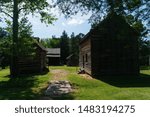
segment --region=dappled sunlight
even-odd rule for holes
[[[123,76],[117,77],[113,76],[109,77],[102,77],[102,76],[98,79],[93,78],[91,77],[86,74],[78,75],[76,71],[77,67],[57,66],[55,66],[49,67],[50,72],[45,74],[31,75],[22,76],[18,78],[10,79],[9,74],[9,69],[7,69],[0,71],[0,99],[10,100],[13,99],[29,99],[50,100],[56,100],[54,99],[63,100],[72,100],[77,99],[84,100],[88,99],[92,100],[99,99],[97,100],[104,99],[109,99],[107,100],[116,99],[129,99],[127,100],[136,99],[150,99],[149,92],[150,94],[150,70],[141,70],[141,73],[139,77],[131,77]],[[59,97],[52,98],[49,96],[45,96],[45,92],[51,81],[56,80],[55,76],[57,76],[57,80],[62,80],[69,81],[73,90],[74,91],[70,93]],[[61,75],[61,73],[64,73],[65,71],[65,76]]]
[[[38,98],[42,93],[43,88],[45,88],[47,84],[48,80],[48,74],[37,75],[33,74],[35,75],[26,75],[15,78],[10,78],[9,73],[9,69],[5,69],[5,70],[0,71],[0,99],[7,99],[11,100],[14,99],[12,100],[21,99],[38,99]],[[8,80],[3,80],[6,79]]]

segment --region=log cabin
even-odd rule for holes
[[[33,46],[34,49],[35,47],[34,52],[34,57],[33,55],[31,56],[19,57],[17,62],[18,64],[18,74],[20,75],[25,74],[40,73],[44,72],[46,69],[46,52],[47,52],[45,48],[43,48],[45,47],[41,45],[38,41],[34,41]]]
[[[51,66],[56,66],[60,65],[60,59],[61,55],[60,52],[60,48],[46,48],[47,52],[46,56],[48,60],[48,65]]]
[[[139,73],[138,49],[138,38],[139,34],[128,24],[122,16],[118,15],[115,13],[111,13],[102,21],[94,28],[89,31],[81,41],[79,45],[79,65],[81,70],[84,71],[94,77],[100,76],[103,75],[138,75]]]

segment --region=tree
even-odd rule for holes
[[[92,24],[92,26],[95,26],[104,18],[110,13],[114,12],[118,14],[121,14],[127,22],[139,32],[140,36],[139,43],[140,41],[140,49],[143,50],[142,48],[148,47],[147,49],[144,49],[144,51],[149,49],[149,41],[148,42],[142,38],[145,38],[146,33],[150,30],[147,30],[149,26],[150,26],[150,17],[149,19],[150,13],[150,1],[148,0],[56,0],[55,5],[56,6],[64,13],[66,17],[71,17],[71,16],[76,14],[80,11],[82,14],[83,15],[89,13],[91,10],[91,16],[89,20]],[[130,15],[132,18],[129,20]],[[143,53],[141,50],[140,53]],[[145,24],[146,27],[144,27]],[[147,50],[146,52],[148,52]]]
[[[144,65],[148,64],[149,57],[150,53],[150,40],[148,40],[148,35],[150,30],[145,27],[142,23],[142,20],[138,20],[131,15],[128,15],[126,18],[133,28],[140,34],[139,37],[139,41],[138,39],[139,43],[139,51],[140,65]]]
[[[13,43],[12,56],[11,67],[10,72],[11,70],[11,76],[13,77],[18,75],[18,66],[16,60],[17,62],[18,56],[18,39],[19,41],[18,34],[18,30],[19,26],[18,22],[20,17],[24,17],[30,14],[35,15],[36,13],[40,14],[41,20],[41,21],[46,23],[51,24],[54,19],[55,21],[55,19],[52,15],[46,11],[50,10],[51,7],[47,1],[48,0],[0,0],[0,13],[3,14],[4,14],[12,19],[13,24],[12,29],[12,37]]]
[[[82,12],[83,15],[89,13],[90,10],[92,13],[92,14],[89,20],[92,23],[98,22],[102,20],[109,12],[115,12],[119,14],[121,14],[125,16],[131,14],[138,19],[143,19],[145,22],[147,19],[147,24],[150,24],[150,20],[149,18],[150,14],[149,9],[150,11],[150,1],[148,0],[56,0],[55,5],[56,6],[67,16],[65,17],[69,17],[78,13],[79,11]]]
[[[20,22],[19,21],[18,37],[19,38],[18,45],[18,53],[19,57],[23,57],[28,56],[33,54],[34,50],[33,46],[32,31],[32,25],[28,22],[27,18],[22,18]],[[10,58],[12,54],[11,52],[12,46],[12,38],[11,40],[12,34],[12,29],[11,31],[12,26],[12,22],[8,20],[6,20],[7,27],[3,29],[2,34],[3,36],[0,36],[1,37],[0,40],[0,54],[3,56],[4,60],[3,62],[5,66],[11,65],[10,64]],[[1,31],[0,30],[0,35],[1,35]]]
[[[6,31],[2,28],[0,26],[0,38],[3,38],[7,36],[8,35]]]
[[[47,48],[60,48],[60,38],[56,38],[55,36],[52,36],[52,38],[44,39],[41,40],[42,45],[46,47]]]
[[[51,48],[60,48],[60,38],[57,38],[53,35],[51,39],[49,39],[49,45],[47,45]]]
[[[75,54],[75,53],[79,46],[77,41],[76,40],[74,32],[72,32],[70,39],[70,52],[71,54]]]
[[[8,32],[3,28],[0,28],[0,64],[4,70],[5,66],[8,66],[10,61],[10,54],[11,40],[10,40]]]
[[[75,36],[74,32],[73,34],[72,32],[70,39],[70,55],[71,53],[74,57],[75,62],[76,60],[76,64],[78,64],[79,58],[79,43],[82,38],[83,38],[84,34],[81,33]]]
[[[77,35],[74,34],[74,31],[71,35],[70,40],[70,54],[73,54],[77,56],[78,59],[79,49],[79,43],[83,37],[85,35],[81,33]]]
[[[67,31],[63,31],[62,36],[60,38],[61,40],[60,41],[61,55],[61,62],[62,64],[66,64],[66,59],[69,55],[70,52],[69,47],[69,38],[67,33],[65,32]]]

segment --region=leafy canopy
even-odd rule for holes
[[[52,6],[46,1],[48,0],[0,0],[0,14],[3,14],[0,17],[1,19],[4,15],[5,16],[12,18],[13,18],[13,1],[18,1],[18,9],[19,7],[18,11],[16,11],[19,15],[19,17],[25,17],[30,14],[34,15],[39,14],[41,22],[48,23],[46,24],[50,24],[55,20],[57,19],[51,14],[53,13],[50,13]]]
[[[63,13],[68,17],[69,17],[78,13],[79,11],[83,13],[81,14],[85,14],[89,13],[90,10],[92,13],[90,20],[90,22],[98,22],[103,17],[107,15],[110,11],[114,11],[118,13],[123,15],[127,15],[131,14],[135,16],[136,18],[140,19],[147,20],[147,23],[150,23],[150,19],[149,18],[150,14],[149,9],[150,11],[150,1],[148,0],[55,0],[55,6],[59,6],[58,7],[62,12]]]

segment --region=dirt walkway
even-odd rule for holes
[[[52,98],[51,97],[55,96],[55,94],[53,94],[54,92],[57,93],[58,91],[55,90],[58,90],[57,88],[58,86],[57,87],[55,85],[58,85],[58,82],[59,82],[63,80],[63,81],[66,80],[68,74],[69,74],[69,72],[65,70],[62,69],[53,69],[53,70],[50,70],[51,75],[52,74],[52,79],[48,88],[47,88],[47,90],[45,91],[45,95],[39,98],[40,100],[52,100]],[[62,92],[61,92],[61,90],[60,90],[61,87],[59,86],[59,91],[61,94],[62,92],[64,93],[64,91],[66,92],[66,91],[68,91],[68,89],[67,88],[69,87],[69,92],[71,90],[71,86],[68,86],[68,84],[67,85],[65,85],[65,87],[63,86],[64,90],[62,90]],[[66,88],[66,86],[68,86],[68,87]],[[50,94],[51,96],[48,96]],[[57,83],[55,84],[56,81]],[[63,84],[61,83],[61,85]],[[54,87],[56,87],[55,89]],[[51,89],[51,88],[53,88]],[[69,84],[70,85],[70,84]],[[57,95],[58,95],[58,94]]]
[[[68,72],[68,71],[61,69],[57,69],[49,71],[52,73],[52,80],[58,80],[65,79],[69,73]]]

